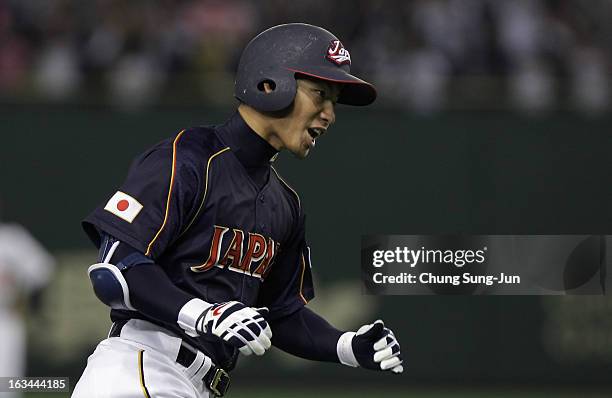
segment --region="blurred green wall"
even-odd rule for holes
[[[340,107],[337,111],[337,122],[328,135],[320,139],[309,160],[301,161],[281,155],[276,167],[301,195],[308,215],[309,236],[314,246],[329,260],[349,257],[356,261],[359,252],[355,249],[361,233],[431,233],[454,232],[483,233],[607,233],[612,220],[612,184],[608,183],[612,172],[612,117],[589,119],[569,114],[558,114],[534,118],[505,113],[449,113],[429,118],[412,116],[399,111],[361,110]],[[23,222],[52,249],[89,247],[79,227],[79,220],[98,204],[105,201],[122,181],[132,158],[156,142],[189,126],[221,122],[232,112],[207,109],[157,109],[144,112],[124,113],[108,109],[20,106],[0,107],[1,132],[0,151],[0,197],[4,197],[6,218]]]

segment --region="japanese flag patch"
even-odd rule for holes
[[[136,199],[118,190],[110,199],[107,203],[104,209],[131,224],[143,207]]]

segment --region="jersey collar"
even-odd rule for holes
[[[248,126],[237,110],[228,121],[219,127],[221,138],[231,149],[239,160],[245,167],[249,168],[261,166],[266,166],[276,158],[278,151]]]

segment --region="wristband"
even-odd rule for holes
[[[340,363],[349,366],[354,367],[358,367],[359,365],[353,351],[352,346],[352,340],[356,333],[354,332],[346,332],[341,335],[337,343],[337,353]]]
[[[206,311],[213,305],[203,300],[195,298],[186,303],[179,312],[178,316],[177,323],[186,333],[188,335],[192,337],[197,337],[202,330],[202,324]]]

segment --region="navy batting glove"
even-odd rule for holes
[[[378,320],[374,323],[362,326],[357,332],[346,332],[340,338],[337,345],[337,351],[340,362],[346,365],[354,367],[360,366],[367,369],[386,371],[390,370],[394,373],[402,373],[403,369],[399,343],[391,330],[385,327],[382,320]]]

